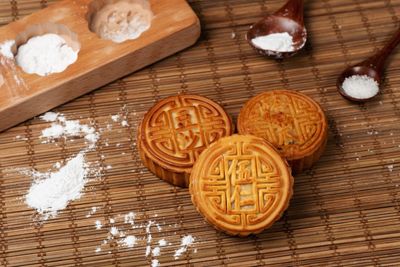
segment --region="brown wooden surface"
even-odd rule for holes
[[[199,16],[203,27],[203,34],[196,46],[56,109],[70,119],[83,117],[82,122],[92,121],[96,127],[103,128],[110,119],[110,114],[116,114],[126,105],[130,127],[116,127],[102,137],[96,151],[90,153],[89,159],[100,161],[102,165],[113,164],[113,169],[104,171],[104,180],[91,183],[91,188],[82,199],[71,204],[60,216],[41,225],[32,224],[33,211],[19,200],[29,188],[32,180],[15,172],[15,168],[32,167],[43,171],[57,161],[67,158],[83,148],[78,143],[41,144],[40,131],[50,125],[36,118],[0,134],[0,266],[147,266],[150,262],[144,257],[143,246],[132,249],[113,249],[111,253],[95,254],[94,249],[105,236],[93,228],[93,218],[103,219],[135,210],[142,222],[157,214],[160,221],[177,225],[175,244],[183,234],[192,234],[198,238],[196,254],[191,251],[176,262],[171,255],[176,247],[172,247],[159,258],[162,266],[182,265],[207,266],[398,266],[400,261],[400,53],[398,48],[388,67],[383,93],[376,101],[362,105],[352,104],[343,99],[336,91],[336,78],[346,66],[356,63],[370,55],[386,41],[399,26],[400,0],[334,0],[306,1],[306,21],[310,40],[305,49],[294,58],[279,62],[260,57],[246,43],[244,35],[250,25],[265,13],[275,11],[285,2],[281,0],[259,1],[239,0],[223,1],[189,0],[191,5]],[[295,177],[294,197],[285,216],[271,228],[256,237],[234,238],[219,233],[204,222],[191,203],[187,189],[174,188],[149,173],[140,162],[135,141],[137,124],[143,115],[158,99],[184,91],[207,96],[222,104],[235,119],[243,103],[253,95],[274,88],[296,90],[311,96],[322,105],[328,117],[330,130],[327,150],[317,165],[310,171]],[[4,24],[23,17],[55,1],[18,0],[14,1],[0,1],[0,23]],[[85,216],[93,205],[104,207],[94,216],[86,220]],[[103,145],[107,137],[111,146]],[[174,233],[161,232],[165,237]]]
[[[14,79],[14,74],[24,81],[20,87],[11,81],[0,87],[0,131],[15,125],[104,85],[109,83],[132,72],[166,57],[191,45],[197,40],[200,33],[198,19],[191,9],[184,0],[156,0],[150,1],[152,5],[152,11],[154,15],[150,29],[142,34],[141,38],[119,44],[98,38],[95,33],[90,31],[86,17],[90,0],[71,1],[67,0],[58,3],[6,26],[0,29],[0,43],[9,40],[18,40],[18,36],[34,25],[40,25],[50,23],[65,26],[76,35],[80,44],[80,49],[77,61],[61,73],[51,75],[44,77],[25,73],[19,68],[11,67],[5,64],[0,67],[6,73],[12,69],[12,75],[3,75],[9,79]],[[10,90],[14,96],[10,97]]]

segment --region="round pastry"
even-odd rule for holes
[[[288,206],[293,192],[293,179],[288,164],[270,144],[263,139],[249,135],[234,135],[219,140],[203,152],[194,166],[190,178],[190,191],[193,203],[206,220],[216,228],[230,235],[246,236],[259,233],[270,226],[279,219]]]
[[[240,134],[251,134],[263,138],[274,145],[283,157],[287,159],[294,173],[299,173],[306,169],[310,168],[321,156],[325,148],[328,137],[328,126],[326,117],[320,105],[306,95],[292,91],[282,90],[278,90],[263,93],[249,100],[242,109],[238,118],[238,130]]]
[[[203,150],[206,149],[209,145],[223,137],[231,135],[233,131],[232,123],[230,118],[220,105],[207,98],[195,95],[179,95],[166,98],[162,100],[150,109],[144,117],[138,130],[138,142],[140,155],[145,166],[152,172],[162,179],[176,186],[187,187],[189,184],[189,178],[193,165]]]

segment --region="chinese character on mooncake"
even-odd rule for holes
[[[206,220],[220,230],[231,235],[246,236],[259,233],[270,226],[279,219],[288,206],[293,192],[293,179],[288,164],[279,154],[273,146],[261,138],[249,135],[235,135],[221,139],[212,145],[201,154],[192,171],[190,179],[190,191],[193,203]]]
[[[321,107],[314,100],[303,94],[291,91],[283,90],[278,90],[263,93],[249,100],[241,110],[238,120],[238,130],[240,134],[249,134],[264,138],[278,149],[282,157],[286,158],[291,166],[294,173],[299,173],[306,169],[310,168],[321,156],[325,148],[328,137],[328,127],[326,117]]]
[[[179,95],[166,98],[162,100],[149,110],[143,119],[138,131],[138,140],[140,155],[145,166],[152,172],[162,179],[176,186],[187,187],[189,184],[189,178],[193,165],[198,158],[201,152],[211,144],[226,136],[230,136],[233,132],[231,119],[223,109],[216,103],[207,98],[195,95]]]

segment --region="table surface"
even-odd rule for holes
[[[55,109],[69,120],[77,119],[83,124],[89,124],[101,133],[96,149],[87,153],[87,160],[99,166],[97,179],[91,179],[80,199],[72,202],[54,218],[41,222],[37,221],[34,210],[26,205],[24,199],[32,183],[32,177],[22,174],[21,170],[35,170],[44,172],[57,162],[64,162],[85,148],[82,138],[61,138],[52,143],[43,143],[42,130],[49,127],[51,123],[35,118],[0,134],[0,266],[149,266],[154,259],[164,266],[397,266],[400,260],[400,50],[396,50],[388,65],[382,93],[375,101],[364,104],[353,104],[345,100],[337,93],[335,85],[337,76],[346,66],[357,63],[379,49],[399,26],[400,0],[334,0],[306,1],[306,22],[310,39],[303,51],[295,57],[282,61],[276,61],[259,56],[247,45],[244,35],[249,26],[263,15],[276,10],[283,4],[283,0],[259,1],[237,0],[223,1],[189,0],[201,21],[204,32],[195,46]],[[147,171],[140,161],[136,144],[136,128],[144,113],[159,99],[182,92],[204,95],[220,103],[235,120],[242,105],[252,96],[271,89],[286,89],[299,91],[310,96],[321,104],[329,118],[329,139],[326,152],[313,169],[295,177],[294,197],[289,208],[282,218],[269,229],[258,235],[245,238],[230,237],[215,230],[203,220],[192,205],[188,191],[168,185]],[[7,24],[55,2],[34,0],[0,1],[0,24]],[[138,243],[132,248],[121,246],[117,237],[102,244],[113,225],[138,238]],[[161,227],[151,226],[152,239],[149,245],[154,249],[161,238],[167,240],[167,246],[161,248],[161,256],[145,256],[149,234],[145,232],[150,220]],[[181,247],[181,237],[191,234],[196,240],[178,260],[174,258],[175,251]],[[135,229],[125,222],[123,216],[131,211],[136,214]],[[111,115],[118,115],[128,123],[113,122]],[[103,229],[97,230],[95,226],[96,219],[103,223]],[[93,206],[97,211],[91,212]]]

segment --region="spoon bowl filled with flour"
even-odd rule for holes
[[[253,25],[247,33],[246,38],[249,43],[259,54],[276,58],[286,58],[294,55],[304,47],[307,39],[307,31],[304,25],[303,12],[303,0],[289,0],[282,8],[275,13],[264,18]]]

